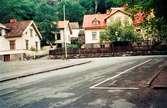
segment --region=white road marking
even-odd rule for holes
[[[119,88],[119,89],[123,88],[121,89],[131,89],[129,88],[133,89],[137,89],[139,88],[132,87],[96,87],[108,81],[116,78],[123,74],[124,74],[130,71],[131,70],[132,70],[147,63],[151,61],[153,59],[150,59],[146,61],[136,65],[118,74],[112,77],[108,78],[105,80],[90,87],[90,89],[115,89],[113,88],[118,89]]]
[[[136,90],[140,88],[134,87],[93,87],[95,88],[90,88],[92,89],[105,90]]]

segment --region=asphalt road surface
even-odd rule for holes
[[[31,76],[27,77],[2,83],[0,83],[0,108],[166,108],[167,104],[167,90],[163,89],[153,89],[146,85],[147,82],[155,72],[167,65],[167,58],[164,56],[139,56],[137,57],[125,57],[103,58],[93,58],[91,63],[86,64],[65,69],[54,71],[47,73]]]

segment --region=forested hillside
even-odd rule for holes
[[[63,5],[67,6],[66,7],[66,19],[72,21],[76,21],[80,22],[81,25],[82,23],[84,13],[85,14],[89,14],[101,12],[99,13],[105,13],[107,9],[111,9],[109,8],[114,7],[120,6],[123,4],[127,3],[129,7],[133,10],[137,10],[140,9],[144,10],[148,10],[151,8],[156,8],[156,11],[159,12],[157,16],[165,16],[166,18],[166,14],[164,10],[166,8],[164,4],[165,0],[1,0],[0,3],[0,8],[1,6],[0,13],[0,22],[3,23],[8,22],[10,18],[15,18],[19,20],[34,20],[38,25],[38,26],[44,35],[44,39],[45,41],[49,41],[54,40],[48,35],[50,35],[49,30],[50,32],[52,26],[50,26],[51,22],[59,20],[63,20]],[[164,8],[160,6],[163,4]]]

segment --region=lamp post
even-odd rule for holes
[[[66,26],[67,26],[65,22],[66,21],[65,16],[65,5],[63,5],[63,9],[64,17],[64,48],[65,58],[66,60],[68,56],[67,53],[67,44],[66,43],[67,37],[66,34],[67,36],[66,31]]]

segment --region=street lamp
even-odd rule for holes
[[[65,5],[63,5],[63,9],[64,17],[64,48],[65,58],[66,60],[68,56],[67,53],[67,44],[66,43],[67,37],[66,34],[67,36],[66,31],[66,26],[67,26],[65,22],[66,21],[65,16]]]

